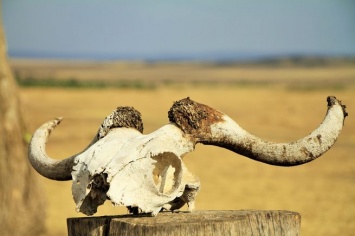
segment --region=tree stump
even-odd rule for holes
[[[190,213],[184,212],[173,213],[169,212],[161,212],[156,217],[152,217],[145,214],[136,216],[130,215],[72,218],[67,218],[68,232],[68,236],[104,236],[123,235],[128,236],[157,235],[170,235],[179,236],[194,235],[198,236],[219,235],[238,235],[242,236],[249,235],[285,235],[289,236],[300,235],[301,215],[296,212],[277,210],[270,211],[252,210],[242,210],[238,211],[198,211]]]

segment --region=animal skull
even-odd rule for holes
[[[143,126],[140,113],[131,107],[119,107],[106,117],[93,140],[83,152],[62,160],[53,160],[46,154],[45,145],[50,133],[60,122],[63,118],[57,118],[42,125],[34,134],[29,145],[29,159],[32,165],[41,175],[54,180],[73,180],[72,191],[77,210],[87,215],[92,215],[97,211],[97,207],[102,204],[108,198],[113,204],[127,206],[131,213],[135,213],[139,211],[156,215],[163,209],[170,210],[179,209],[187,203],[189,211],[193,211],[195,198],[200,186],[199,178],[190,173],[182,161],[183,156],[192,151],[197,143],[219,146],[258,161],[273,165],[284,166],[291,166],[303,164],[311,161],[322,155],[334,144],[342,129],[344,120],[347,115],[344,105],[334,97],[327,97],[328,109],[322,124],[308,136],[291,143],[272,143],[251,135],[225,114],[207,106],[193,101],[188,98],[175,102],[168,113],[170,123],[149,134],[143,135]]]

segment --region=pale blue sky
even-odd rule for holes
[[[10,52],[23,52],[70,55],[122,57],[128,56],[140,58],[158,55],[225,53],[288,54],[292,53],[321,54],[350,54],[355,55],[355,0],[300,0],[296,1],[284,0],[194,0],[182,0],[176,1],[170,0],[115,0],[100,0],[2,0],[3,10],[3,18]]]

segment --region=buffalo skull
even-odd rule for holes
[[[87,215],[92,215],[97,211],[97,207],[102,204],[107,198],[115,205],[124,205],[133,213],[143,212],[155,215],[163,209],[172,211],[178,209],[187,203],[189,212],[193,210],[195,197],[200,187],[199,179],[190,172],[182,161],[184,155],[194,150],[196,144],[200,143],[222,147],[260,162],[280,166],[291,166],[303,164],[311,161],[322,155],[334,144],[342,129],[344,120],[347,115],[344,105],[333,96],[328,96],[328,109],[326,115],[320,126],[307,136],[294,142],[286,143],[276,143],[265,141],[247,132],[228,116],[208,106],[196,102],[188,98],[175,102],[168,113],[170,123],[149,134],[143,135],[143,126],[140,113],[131,107],[119,107],[105,118],[93,140],[84,151],[63,160],[54,160],[46,154],[45,145],[51,131],[59,124],[62,119],[57,118],[44,124],[36,130],[29,144],[29,159],[33,167],[43,176],[55,180],[73,180],[72,191],[77,210]]]

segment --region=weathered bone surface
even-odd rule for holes
[[[140,212],[156,214],[163,209],[170,210],[176,210],[187,204],[189,210],[193,211],[195,198],[200,186],[199,179],[190,172],[182,161],[182,157],[193,150],[197,143],[219,146],[258,161],[273,165],[290,166],[306,163],[315,159],[327,151],[336,141],[342,129],[347,114],[344,105],[334,97],[328,96],[328,109],[322,124],[308,136],[291,143],[272,143],[251,135],[225,114],[214,109],[186,98],[174,103],[168,114],[170,123],[149,134],[143,135],[143,126],[140,113],[131,107],[119,107],[106,117],[93,140],[83,152],[62,160],[54,160],[45,153],[45,145],[50,133],[60,122],[61,118],[50,121],[41,126],[34,134],[29,146],[29,159],[32,165],[41,175],[54,180],[73,180],[72,191],[77,210],[87,215],[92,215],[97,211],[97,207],[109,199],[113,204],[127,206],[130,211],[134,213]]]

